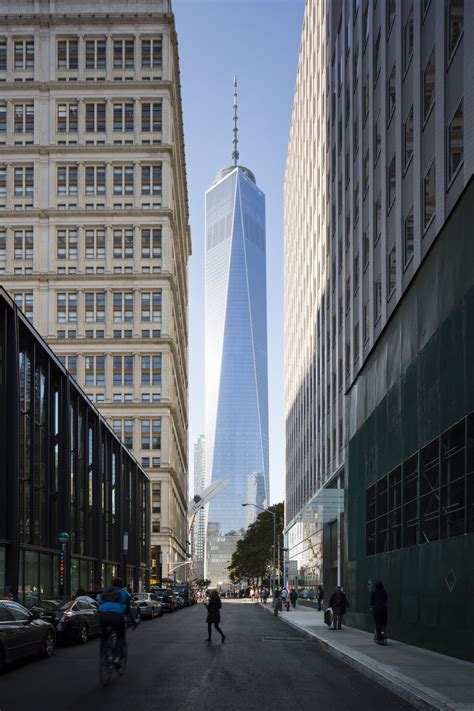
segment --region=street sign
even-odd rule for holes
[[[65,532],[61,532],[60,534],[59,532],[58,538],[59,542],[63,544],[68,542],[70,538],[69,534]]]

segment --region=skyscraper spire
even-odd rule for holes
[[[238,77],[234,76],[234,83],[233,106],[234,113],[233,120],[234,124],[233,133],[234,137],[233,142],[234,149],[232,155],[233,162],[235,166],[238,164],[239,155],[238,146],[238,130],[237,123],[238,119],[237,112],[237,78]]]

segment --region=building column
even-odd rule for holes
[[[113,191],[113,168],[111,162],[106,162],[106,196],[105,201],[106,209],[112,209]]]
[[[84,225],[78,225],[77,232],[77,269],[78,273],[83,274],[85,273],[85,229]]]
[[[113,322],[113,294],[112,289],[106,289],[105,292],[105,338],[112,338],[114,325]]]
[[[106,273],[113,273],[113,229],[111,225],[107,225],[105,229],[106,259],[105,265],[105,269]]]
[[[85,328],[88,324],[85,323],[85,300],[84,289],[78,289],[77,306],[77,325],[76,323],[77,331],[77,335],[79,338],[83,338],[85,333]]]

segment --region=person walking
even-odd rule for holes
[[[374,619],[375,627],[375,641],[381,644],[386,644],[386,628],[388,611],[387,602],[388,600],[386,591],[382,582],[378,580],[375,584],[375,590],[371,592],[370,604]]]
[[[318,586],[317,595],[318,607],[318,611],[322,611],[322,605],[324,598],[324,592],[323,587],[324,586],[320,585]]]
[[[337,630],[335,629],[342,630],[342,621],[347,609],[349,605],[346,595],[342,590],[341,586],[337,586],[329,601],[329,606],[333,611],[333,625],[332,629]]]
[[[220,621],[220,612],[222,604],[217,590],[212,590],[208,604],[204,603],[208,612],[206,619],[208,627],[208,638],[204,641],[211,641],[211,633],[213,623],[215,628],[221,636],[222,645],[224,644],[226,638],[219,625]]]
[[[282,602],[285,606],[287,610],[288,612],[289,610],[289,592],[285,586],[281,591],[280,595]]]
[[[291,605],[292,603],[293,609],[295,609],[297,600],[297,593],[295,589],[292,589],[289,594]]]

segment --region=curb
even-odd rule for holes
[[[351,652],[349,648],[343,649],[320,637],[315,633],[306,630],[280,614],[278,618],[284,623],[296,630],[307,639],[316,643],[325,651],[390,691],[422,711],[474,711],[474,705],[454,702],[423,685],[385,665],[377,663],[369,657],[360,653]],[[265,606],[259,603],[260,607],[266,608],[269,612],[273,613],[273,608]]]

